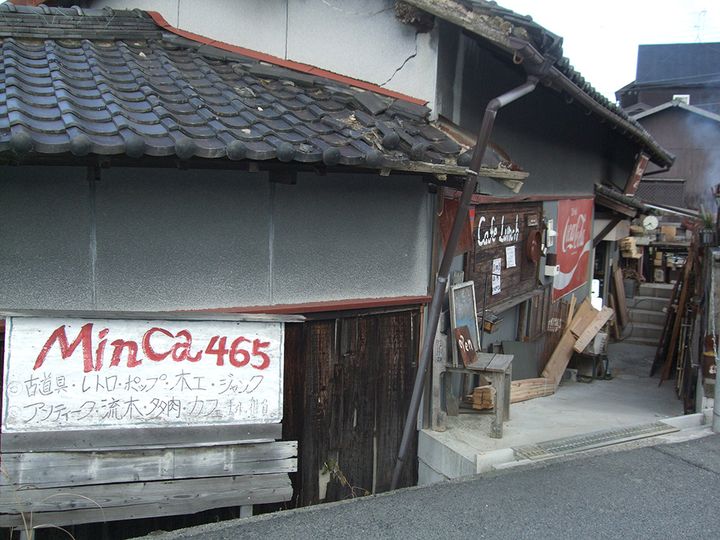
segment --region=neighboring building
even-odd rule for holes
[[[562,57],[561,39],[526,18],[487,2],[376,1],[358,6],[358,2],[215,2],[199,7],[178,1],[156,2],[159,9],[209,38],[174,27],[159,14],[112,10],[129,2],[96,2],[77,9],[2,7],[0,23],[5,68],[0,81],[5,96],[0,113],[0,147],[3,159],[0,241],[8,253],[0,263],[0,308],[6,312],[73,314],[185,312],[302,315],[307,320],[285,325],[282,440],[298,442],[298,471],[293,480],[293,504],[304,505],[388,489],[417,365],[417,353],[444,236],[452,220],[484,109],[492,99],[534,76],[541,80],[534,92],[500,110],[472,203],[474,214],[453,267],[476,285],[478,311],[493,310],[503,323],[482,342],[485,349],[506,341],[520,341],[526,349],[513,366],[517,378],[537,376],[548,353],[548,319],[570,295],[587,296],[591,277],[596,183],[623,190],[642,152],[661,168],[672,164],[672,156],[620,109],[596,92]],[[408,486],[429,470],[412,459],[401,481]],[[634,210],[598,200],[609,216],[627,218]],[[544,247],[561,268],[557,278],[547,277]],[[410,43],[418,46],[399,62],[395,54]],[[230,496],[216,500],[217,507],[240,504]],[[347,48],[347,35],[362,36]],[[242,33],[229,22],[242,20]]]
[[[720,114],[716,114],[702,108],[677,101],[671,101],[635,115],[635,119],[639,121],[665,148],[676,156],[675,162],[669,171],[647,176],[640,184],[638,195],[645,201],[666,205],[701,210],[715,216],[715,206],[714,189],[720,182]]]
[[[638,49],[636,80],[617,91],[616,96],[621,106],[631,115],[676,100],[720,115],[720,43],[675,43],[677,44],[640,45]]]
[[[636,80],[616,92],[616,96],[624,110],[630,114],[670,152],[678,158],[669,172],[650,167],[649,174],[640,184],[637,194],[647,202],[706,211],[714,216],[715,204],[712,193],[720,178],[720,43],[689,43],[685,44],[642,45],[638,49],[637,71]]]

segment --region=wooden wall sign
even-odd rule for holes
[[[537,285],[538,265],[537,260],[533,261],[527,244],[533,233],[539,230],[542,214],[542,205],[534,203],[527,204],[504,204],[482,205],[476,207],[473,228],[473,248],[466,256],[466,276],[475,282],[478,311],[482,310],[483,296],[486,300],[486,307],[490,307],[513,297],[533,290]]]
[[[467,325],[454,329],[456,344],[459,351],[464,366],[468,366],[477,360],[477,354]]]
[[[636,193],[649,162],[649,156],[644,153],[640,153],[637,159],[630,177],[629,177],[624,190],[624,195],[632,196]]]
[[[55,526],[171,515],[185,515],[216,508],[286,501],[293,497],[289,473],[297,470],[297,441],[275,441],[281,437],[284,324],[280,319],[244,320],[181,320],[9,317],[6,322],[0,460],[4,466],[0,481],[0,527],[25,527],[28,509],[32,509],[32,524]]]
[[[8,319],[5,346],[2,433],[119,428],[279,423],[282,417],[283,324],[278,322],[125,320],[98,319],[94,320],[16,317]]]
[[[575,199],[558,201],[558,225],[557,254],[557,263],[560,269],[553,282],[553,301],[554,301],[584,285],[588,280],[588,273],[590,254],[592,247],[592,223],[594,200],[590,199]]]

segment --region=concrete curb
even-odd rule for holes
[[[497,470],[501,470],[541,462],[549,462],[563,458],[567,458],[575,454],[585,454],[599,450],[606,450],[612,448],[623,448],[630,445],[637,445],[640,440],[643,446],[680,442],[712,434],[710,427],[712,420],[712,409],[707,409],[702,412],[663,419],[659,421],[677,428],[679,432],[646,437],[629,441],[621,441],[590,450],[581,450],[552,458],[541,460],[517,459],[512,448],[505,448],[483,453],[476,455],[476,473],[481,474]]]

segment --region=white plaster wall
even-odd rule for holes
[[[437,53],[437,32],[418,34],[415,28],[397,21],[394,12],[395,0],[289,0],[287,45],[289,58],[364,80],[432,102],[434,102]]]
[[[435,100],[437,63],[437,31],[418,34],[414,27],[399,22],[394,15],[394,0],[213,0],[200,3],[192,0],[98,0],[92,7],[110,6],[117,9],[141,8],[160,12],[171,25],[215,39],[318,67],[372,83],[428,101],[432,109]]]
[[[357,174],[299,175],[295,185],[273,184],[263,172],[122,168],[105,168],[91,190],[86,169],[78,167],[0,167],[0,241],[5,253],[0,259],[0,310],[31,309],[149,311],[217,308],[427,295],[432,237],[432,199],[421,177],[394,175],[388,178]]]

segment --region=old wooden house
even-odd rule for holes
[[[717,68],[720,63],[719,43],[676,43],[675,44],[641,45],[638,50],[636,80],[617,91],[616,95],[622,107],[678,159],[671,170],[651,166],[639,187],[638,193],[644,200],[666,206],[694,209],[698,212],[702,208],[713,215],[715,207],[713,192],[717,184],[720,171],[720,152],[717,145],[720,140],[720,82],[717,75]]]
[[[430,123],[424,102],[367,83],[222,44],[215,46],[167,30],[146,12],[1,5],[2,62],[0,119],[2,244],[0,307],[5,317],[2,459],[4,469],[0,524],[19,526],[31,512],[34,525],[116,520],[285,501],[306,504],[388,489],[412,381],[432,259],[435,184],[468,171],[456,161],[462,147]],[[212,384],[220,392],[249,393],[259,384],[246,380],[271,361],[274,370],[269,398],[226,415],[213,407]],[[172,380],[205,392],[203,413],[197,404],[158,392]],[[200,447],[225,449],[212,470],[204,470],[195,459],[180,471],[178,455],[201,456]],[[256,339],[227,324],[274,324],[273,339],[259,331]],[[134,460],[104,475],[90,472],[123,458]],[[414,484],[417,470],[410,466],[401,483]],[[221,366],[239,369],[234,384]],[[50,469],[61,472],[50,484],[42,480]],[[241,458],[224,463],[229,448]],[[110,386],[101,376],[127,380]],[[173,371],[152,374],[155,363]],[[151,461],[144,473],[139,456]],[[72,458],[76,469],[59,467]],[[51,497],[59,488],[71,496]]]
[[[373,1],[366,11],[301,2],[214,4],[193,18],[178,1],[159,6],[163,13],[120,10],[128,1],[85,2],[80,9],[0,5],[3,61],[0,119],[2,242],[8,255],[0,260],[0,310],[23,320],[45,319],[234,321],[283,325],[280,378],[281,414],[267,416],[264,433],[233,444],[297,440],[297,473],[286,460],[272,498],[239,500],[237,494],[214,495],[174,513],[270,502],[303,505],[389,490],[403,433],[410,433],[396,485],[411,485],[440,471],[418,456],[417,428],[430,426],[438,398],[424,381],[428,336],[434,336],[447,277],[436,274],[450,269],[457,280],[474,283],[476,312],[493,324],[473,345],[483,352],[514,344],[513,377],[537,377],[559,330],[552,327],[564,299],[588,295],[595,246],[609,230],[592,233],[597,208],[611,219],[631,210],[608,197],[595,198],[596,184],[622,191],[642,154],[661,167],[673,159],[643,128],[594,90],[562,56],[561,39],[528,19],[488,2]],[[76,425],[66,428],[54,453],[91,449]],[[75,503],[52,500],[34,511],[56,517]],[[327,35],[308,37],[307,19],[326,21]],[[18,432],[37,430],[31,421],[1,433],[0,446]],[[0,507],[4,524],[18,524],[19,507]],[[130,503],[125,504],[110,520],[140,517]],[[20,462],[33,448],[19,444],[7,450]],[[469,178],[478,184],[468,195],[469,215],[460,199]],[[230,442],[207,421],[213,445]],[[417,425],[413,411],[424,385],[425,397]],[[227,341],[213,353],[237,359]],[[82,358],[80,348],[66,342],[67,357]],[[13,350],[5,344],[5,377],[14,376],[7,359]],[[129,422],[119,433],[137,433],[138,423]],[[139,479],[148,486],[166,479],[155,476]],[[181,448],[181,442],[157,440],[158,445]],[[396,63],[395,52],[409,49],[408,57]],[[5,416],[10,395],[7,383],[3,388]],[[236,18],[247,31],[232,34]],[[100,482],[87,475],[80,487]],[[450,234],[459,215],[460,235]]]

